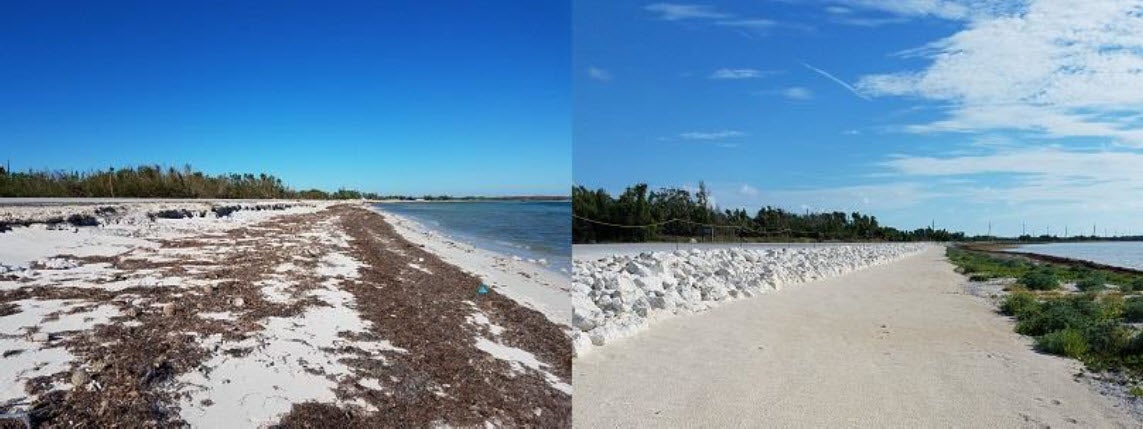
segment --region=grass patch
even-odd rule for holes
[[[1093,273],[1076,282],[1076,287],[1081,291],[1089,292],[1092,291],[1100,291],[1106,289],[1107,281],[1106,277],[1099,273]]]
[[[1076,329],[1069,328],[1046,334],[1036,338],[1035,346],[1037,350],[1046,353],[1076,358],[1080,358],[1087,352],[1088,348],[1087,341],[1081,332]]]
[[[1021,258],[950,248],[948,252],[949,260],[960,267],[962,272],[973,277],[1017,279],[1018,286],[999,302],[1001,312],[1016,319],[1016,332],[1034,337],[1036,351],[1079,359],[1092,371],[1121,370],[1136,380],[1143,379],[1143,331],[1130,324],[1143,322],[1143,295],[1126,295],[1143,291],[1143,275],[1090,268],[1059,263],[1042,263]],[[1075,282],[1079,293],[1057,290],[1062,282]],[[1108,290],[1109,283],[1118,286],[1118,290]]]
[[[1032,290],[1052,290],[1060,288],[1060,280],[1052,270],[1043,268],[1038,268],[1026,271],[1023,275],[1019,277],[1019,283],[1025,287]]]
[[[1018,291],[1010,294],[1003,299],[1000,307],[1002,312],[1007,315],[1018,317],[1023,314],[1036,313],[1040,312],[1040,304],[1038,299],[1035,294],[1024,291]]]
[[[1143,322],[1143,297],[1137,296],[1129,298],[1125,301],[1123,312],[1123,317],[1126,322],[1135,323]]]

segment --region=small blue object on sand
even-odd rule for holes
[[[489,291],[488,287],[484,284],[483,283],[478,287],[477,292],[480,295],[484,295],[488,293]]]

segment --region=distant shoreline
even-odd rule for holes
[[[1017,244],[1003,243],[985,243],[983,244],[965,244],[958,246],[964,249],[996,255],[1002,255],[1018,256],[1040,261],[1071,266],[1081,266],[1089,269],[1110,271],[1131,274],[1143,274],[1143,270],[1119,266],[1100,263],[1082,259],[1063,257],[1029,252],[1006,250],[1004,249],[1013,249],[1023,244],[1048,244],[1046,243],[1021,243]]]

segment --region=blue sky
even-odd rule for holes
[[[1143,113],[1143,9],[1141,1],[1009,0],[790,0],[661,3],[630,1],[577,3],[573,13],[574,182],[615,192],[634,182],[693,188],[704,179],[721,208],[777,206],[800,211],[860,210],[896,227],[913,228],[929,224],[981,234],[991,231],[998,234],[1084,232],[1143,233]]]
[[[6,2],[0,8],[0,160],[11,159],[13,169],[88,169],[152,163],[180,166],[187,163],[207,172],[269,172],[293,186],[333,189],[342,186],[386,193],[515,194],[566,194],[571,181],[570,8],[566,2],[483,1],[479,2],[398,1],[322,2],[129,1],[91,2],[54,1],[50,2]]]

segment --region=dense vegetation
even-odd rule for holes
[[[85,172],[65,171],[44,171],[10,172],[0,166],[0,197],[79,198],[200,198],[225,199],[348,199],[443,200],[506,199],[557,199],[561,197],[454,197],[446,195],[428,195],[421,197],[394,195],[383,196],[378,194],[345,189],[329,192],[317,189],[301,190],[291,189],[275,176],[263,174],[229,174],[209,175],[193,169],[189,165],[179,169],[155,165]]]
[[[928,228],[905,231],[880,225],[876,217],[855,212],[850,214],[841,212],[800,214],[769,206],[761,208],[752,216],[744,209],[720,211],[712,205],[705,185],[700,183],[699,190],[693,194],[684,189],[668,188],[651,191],[645,183],[629,187],[615,199],[603,189],[592,191],[580,185],[572,189],[573,225],[573,242],[578,243],[605,242],[637,242],[687,237],[721,240],[765,241],[770,240],[905,241],[940,241],[963,240],[963,234]]]
[[[1124,370],[1133,377],[1143,376],[1143,332],[1131,324],[1143,321],[1143,275],[1123,271],[1095,269],[1059,263],[1036,262],[1016,256],[1002,256],[950,247],[946,254],[959,270],[977,280],[1000,278],[1018,279],[1000,303],[1001,312],[1017,319],[1016,332],[1034,337],[1036,349],[1042,352],[1079,359],[1093,370]],[[1074,283],[1078,291],[1065,293],[1062,288],[1063,283]]]

